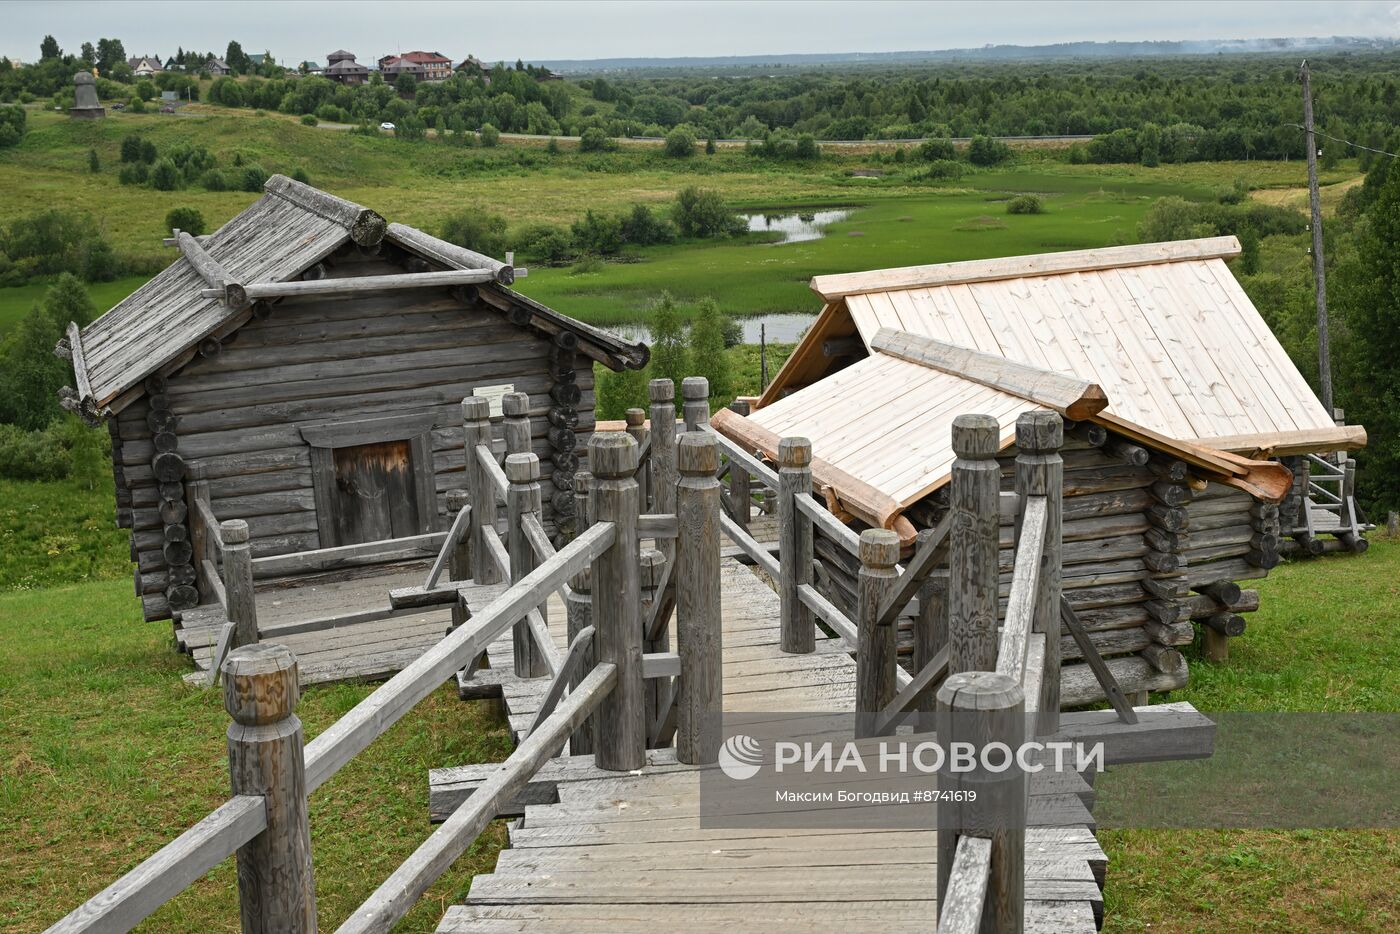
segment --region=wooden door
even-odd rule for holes
[[[337,544],[344,545],[411,536],[420,533],[420,523],[410,440],[398,440],[333,449],[334,477],[333,510]]]

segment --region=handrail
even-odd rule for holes
[[[477,445],[476,450],[478,461],[494,488],[495,494],[500,501],[505,501],[509,484],[503,469],[496,459],[490,448],[485,445]]]
[[[220,570],[211,560],[205,558],[200,562],[204,574],[207,578],[206,582],[218,604],[223,607],[227,608],[227,594]],[[217,534],[213,537],[217,539]]]
[[[536,715],[530,727],[526,732],[527,736],[539,729],[555,709],[569,683],[576,675],[592,647],[596,628],[590,625],[579,631],[570,644],[564,661],[545,693]]]
[[[231,798],[193,826],[49,928],[47,934],[72,934],[129,930],[266,829],[268,820],[262,796],[240,795]]]
[[[452,552],[459,544],[463,535],[469,526],[471,507],[469,503],[460,509],[454,519],[441,548],[425,579],[423,589],[428,592],[434,588],[442,572],[447,565]]]
[[[1034,617],[1035,602],[1039,590],[1042,560],[1047,527],[1047,501],[1045,496],[1027,496],[1020,539],[1017,545],[1012,581],[998,652],[996,672],[1010,676],[1020,684],[1024,681],[1027,665],[1027,654]]]
[[[767,465],[759,458],[739,447],[727,437],[716,431],[710,425],[706,424],[700,429],[708,431],[716,437],[721,448],[726,456],[732,460],[736,460],[741,464],[753,475],[762,479],[770,488],[777,489],[779,484],[777,472]]]
[[[923,583],[947,555],[952,521],[950,512],[929,533],[921,533],[917,551],[903,571],[882,604],[877,619],[877,625],[892,625],[900,613],[914,597]]]
[[[222,555],[223,545],[219,535],[220,522],[214,515],[209,501],[201,496],[194,496],[193,500],[194,510],[199,520],[203,525],[206,531],[205,539],[206,547],[210,547],[215,555]]]
[[[557,674],[561,664],[558,652],[548,631],[547,625],[538,610],[538,604],[544,602],[545,597],[523,616],[529,628],[534,642],[540,651],[552,675]],[[483,535],[483,541],[505,580],[510,581],[511,577],[509,555],[503,542],[494,530],[486,529]],[[567,585],[567,577],[560,580],[555,590]]]
[[[388,877],[338,930],[339,934],[368,934],[387,931],[411,909],[421,895],[449,868],[494,818],[501,805],[516,794],[596,708],[617,683],[618,674],[615,665],[600,662],[541,727],[526,738],[491,777]]]
[[[559,583],[580,572],[614,543],[617,528],[610,522],[598,522],[588,528],[552,558],[531,572],[380,687],[307,745],[305,758],[307,794],[315,790],[419,702],[488,647],[500,634],[540,603]]]
[[[726,536],[763,570],[776,580],[782,573],[779,562],[767,549],[762,546],[730,517],[722,513],[720,517],[722,529]]]
[[[943,901],[939,906],[939,915],[936,927],[937,934],[975,934],[980,929],[991,867],[991,839],[984,837],[975,837],[964,834],[959,836],[947,889]]]
[[[824,535],[841,546],[853,556],[859,553],[859,535],[839,520],[828,510],[810,497],[802,496],[794,498],[797,508],[820,528]]]

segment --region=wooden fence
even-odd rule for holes
[[[652,501],[673,504],[669,513],[641,513],[638,442],[626,433],[595,434],[588,447],[592,476],[586,481],[588,521],[574,540],[556,551],[541,527],[537,459],[528,452],[511,453],[502,471],[473,429],[486,414],[485,400],[467,399],[468,463],[476,499],[459,507],[423,587],[399,595],[400,602],[437,603],[443,569],[475,562],[480,573],[510,582],[502,594],[474,615],[457,621],[444,638],[307,745],[294,712],[299,691],[296,660],[283,646],[255,640],[229,651],[222,664],[225,706],[234,722],[228,738],[233,795],[224,805],[49,929],[54,932],[126,931],[230,855],[237,853],[242,929],[246,932],[311,932],[317,927],[306,798],[441,684],[480,656],[489,644],[512,629],[518,661],[550,679],[543,708],[524,740],[476,794],[435,831],[340,927],[341,932],[387,932],[473,841],[499,810],[572,736],[591,749],[600,768],[629,772],[644,766],[648,739],[656,740],[658,719],[670,725],[680,762],[713,763],[720,745],[719,724],[709,713],[719,709],[720,679],[719,554],[720,512],[717,445],[712,435],[697,431],[661,445],[651,460]],[[672,580],[677,637],[676,653],[642,653],[643,638],[657,629],[657,597],[643,629],[641,538],[663,541],[674,558],[661,573]],[[552,592],[563,592],[570,609],[571,647],[561,660],[543,624],[544,603]],[[251,590],[252,570],[239,563],[237,533],[220,538],[224,582],[233,567]],[[500,493],[511,516],[505,544],[486,521]],[[648,674],[657,681],[664,708],[648,703]],[[575,619],[581,593],[587,595],[586,610]]]

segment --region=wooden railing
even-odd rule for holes
[[[240,646],[256,644],[259,638],[253,564],[249,542],[249,529],[246,521],[239,519],[219,521],[211,508],[207,481],[196,478],[187,485],[188,521],[193,560],[200,594],[210,596],[226,620],[217,637],[208,673],[207,685],[215,685],[223,661],[230,650]]]
[[[554,663],[544,706],[523,741],[485,784],[423,843],[339,928],[344,932],[387,932],[470,844],[498,811],[567,741],[589,747],[599,768],[625,772],[643,768],[656,711],[645,704],[647,675],[673,683],[670,717],[679,761],[695,764],[713,763],[719,751],[720,670],[718,449],[711,434],[692,431],[673,446],[678,476],[668,494],[653,487],[653,502],[673,502],[675,514],[640,514],[637,443],[625,433],[595,434],[589,445],[588,520],[572,541],[555,551],[544,537],[528,486],[538,472],[531,453],[508,456],[506,498],[521,515],[519,540],[531,549],[530,567],[492,535],[479,534],[480,550],[444,549],[421,590],[432,595],[443,564],[490,556],[483,564],[515,579],[496,599],[448,632],[445,637],[305,746],[294,710],[299,692],[296,659],[282,646],[266,643],[235,648],[223,662],[225,709],[235,721],[228,738],[234,796],[210,815],[49,929],[54,932],[126,931],[236,851],[243,931],[312,932],[317,928],[306,797],[510,628],[536,613],[550,594],[575,581],[569,590],[571,642],[567,657]],[[639,564],[641,530],[673,542],[677,651],[645,655]],[[453,529],[486,532],[472,520],[486,500],[465,507],[458,498]],[[535,649],[547,641],[547,633],[529,629],[526,636]],[[574,632],[580,601],[586,606],[586,623]],[[495,485],[485,468],[486,488],[494,507]],[[224,537],[225,568],[231,551]]]

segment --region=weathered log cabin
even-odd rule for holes
[[[246,519],[254,558],[368,542],[406,540],[444,529],[445,491],[465,486],[461,399],[471,394],[491,396],[497,442],[512,416],[528,415],[533,450],[540,457],[546,529],[567,532],[573,511],[572,479],[593,428],[593,364],[619,369],[644,367],[649,352],[538,304],[509,287],[524,270],[395,223],[366,208],[281,176],[272,177],[260,199],[207,238],[176,231],[168,243],[181,251],[174,263],[83,330],[72,325],[59,351],[72,360],[75,384],[63,392],[65,405],[111,433],[119,525],[130,529],[136,588],[148,619],[161,619],[201,601],[187,514],[190,488],[198,484],[219,520]]]
[[[729,438],[774,459],[781,437],[806,436],[812,444],[814,478],[832,511],[854,525],[893,528],[909,546],[920,529],[934,528],[948,512],[952,420],[963,412],[992,415],[1000,424],[1002,490],[1013,492],[1016,419],[1031,408],[1054,408],[1068,420],[1063,455],[1062,588],[1124,691],[1168,690],[1186,683],[1188,667],[1176,647],[1193,641],[1197,622],[1208,654],[1220,658],[1259,598],[1234,582],[1265,576],[1279,559],[1279,505],[1294,486],[1294,474],[1271,457],[1355,449],[1366,442],[1361,427],[1335,425],[1224,263],[1240,249],[1233,236],[816,277],[811,285],[825,303],[821,315],[747,417],[729,410],[715,415],[712,424]],[[857,570],[848,552],[817,535],[818,584],[828,598],[849,611],[854,605]],[[1080,705],[1103,697],[1075,639],[1063,637],[1063,702]],[[1015,510],[1006,510],[1001,531],[1001,597],[1004,610],[1012,571]]]

